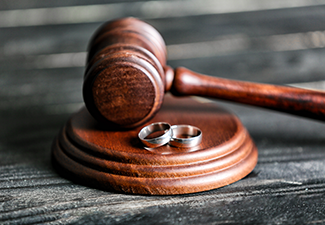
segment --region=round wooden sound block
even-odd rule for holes
[[[53,143],[52,152],[53,164],[62,175],[76,182],[106,190],[137,194],[160,195],[167,195],[191,193],[209,190],[224,186],[239,180],[249,174],[254,168],[257,162],[257,150],[252,140],[240,121],[236,116],[219,107],[214,103],[201,103],[189,98],[177,98],[166,96],[162,107],[158,114],[145,125],[155,122],[167,122],[172,125],[179,124],[187,124],[195,126],[201,129],[203,135],[201,144],[192,148],[178,148],[167,145],[151,150],[145,150],[137,136],[142,127],[127,131],[118,131],[108,127],[103,128],[93,119],[85,108],[74,114],[62,129]]]

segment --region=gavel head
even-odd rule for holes
[[[166,81],[164,68],[166,64],[166,48],[162,37],[153,27],[144,22],[134,18],[126,18],[107,23],[100,27],[94,35],[89,44],[87,62],[84,80],[83,91],[83,95],[86,106],[88,110],[95,119],[102,123],[125,128],[132,128],[141,125],[153,117],[158,110],[163,100],[163,96],[165,91],[170,84]]]

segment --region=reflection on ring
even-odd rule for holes
[[[193,147],[201,143],[202,139],[202,132],[199,128],[189,125],[174,125],[171,127],[172,133],[172,137],[169,142],[169,145],[176,147],[184,147],[186,148]]]
[[[157,122],[159,123],[154,123],[142,128],[138,135],[139,138],[144,145],[149,148],[156,148],[166,144],[169,142],[172,136],[172,132],[170,124],[163,122]],[[149,135],[159,131],[164,131],[164,133],[160,136],[152,138],[147,138]]]

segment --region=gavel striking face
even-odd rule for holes
[[[325,92],[321,92],[289,87],[229,80],[198,74],[184,68],[178,68],[174,70],[166,65],[166,47],[163,39],[156,29],[148,24],[135,18],[125,18],[104,24],[94,35],[89,44],[87,62],[84,80],[83,95],[87,109],[95,119],[102,123],[123,128],[134,128],[146,122],[156,114],[162,104],[164,93],[170,90],[175,95],[183,96],[192,95],[222,99],[276,110],[320,120],[325,120]]]

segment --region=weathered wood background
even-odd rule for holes
[[[249,131],[259,150],[259,162],[253,172],[243,180],[222,188],[202,193],[176,196],[139,196],[106,192],[74,184],[58,176],[51,166],[50,155],[51,142],[69,116],[83,105],[81,91],[86,48],[88,40],[97,27],[106,20],[127,16],[139,17],[153,25],[161,32],[168,46],[170,66],[184,66],[199,72],[221,77],[278,84],[291,84],[320,89],[325,85],[325,1],[301,0],[229,0],[149,1],[115,1],[65,0],[47,1],[0,0],[0,9],[0,224],[127,224],[325,224],[325,127],[323,123],[258,109],[217,101],[237,114]]]

